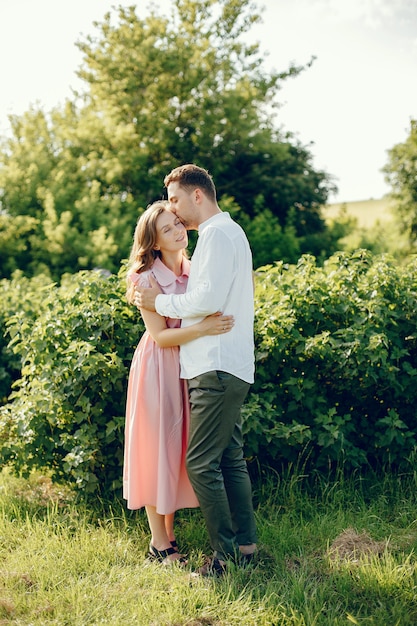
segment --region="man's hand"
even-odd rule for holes
[[[134,304],[139,308],[143,308],[150,311],[155,311],[155,300],[157,296],[162,292],[158,284],[152,275],[150,275],[150,279],[151,287],[149,288],[142,287],[136,286],[135,291]]]

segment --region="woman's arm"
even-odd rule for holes
[[[185,328],[167,328],[165,318],[154,312],[144,309],[139,309],[145,324],[147,330],[155,342],[162,348],[177,346],[181,345],[205,335],[212,335],[223,334],[230,331],[233,327],[234,323],[234,317],[230,315],[224,315],[218,313],[208,316],[201,321]]]

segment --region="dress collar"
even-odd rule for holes
[[[190,261],[185,257],[183,258],[182,265],[182,272],[180,276],[178,276],[171,270],[166,266],[163,263],[159,257],[157,257],[154,262],[152,266],[151,270],[157,281],[162,287],[166,287],[172,284],[176,281],[182,283],[188,278],[190,269]]]

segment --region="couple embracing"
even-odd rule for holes
[[[148,557],[161,563],[186,562],[177,545],[174,530],[174,513],[181,508],[199,506],[204,517],[213,553],[196,574],[220,576],[226,571],[228,560],[243,565],[252,559],[256,549],[256,531],[250,479],[244,455],[240,410],[254,377],[253,300],[252,255],[246,236],[238,224],[218,206],[215,186],[209,172],[190,163],[176,168],[164,179],[169,201],[159,201],[148,207],[138,220],[128,266],[127,300],[139,308],[146,328],[133,357],[129,378],[126,411],[124,476],[124,497],[130,510],[145,506],[151,533]],[[187,230],[198,230],[198,239],[191,264],[186,255]]]

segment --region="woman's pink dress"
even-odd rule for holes
[[[189,417],[189,405],[186,381],[180,379],[179,347],[160,348],[146,330],[134,352],[129,375],[126,410],[123,495],[129,509],[138,509],[146,505],[155,506],[158,513],[164,515],[182,508],[199,506],[185,468],[185,457],[188,437]],[[190,262],[184,258],[182,276],[178,277],[157,258],[150,270],[140,274],[138,284],[150,287],[149,276],[151,272],[164,293],[184,293],[187,285]],[[180,321],[167,318],[168,327],[180,327]]]

